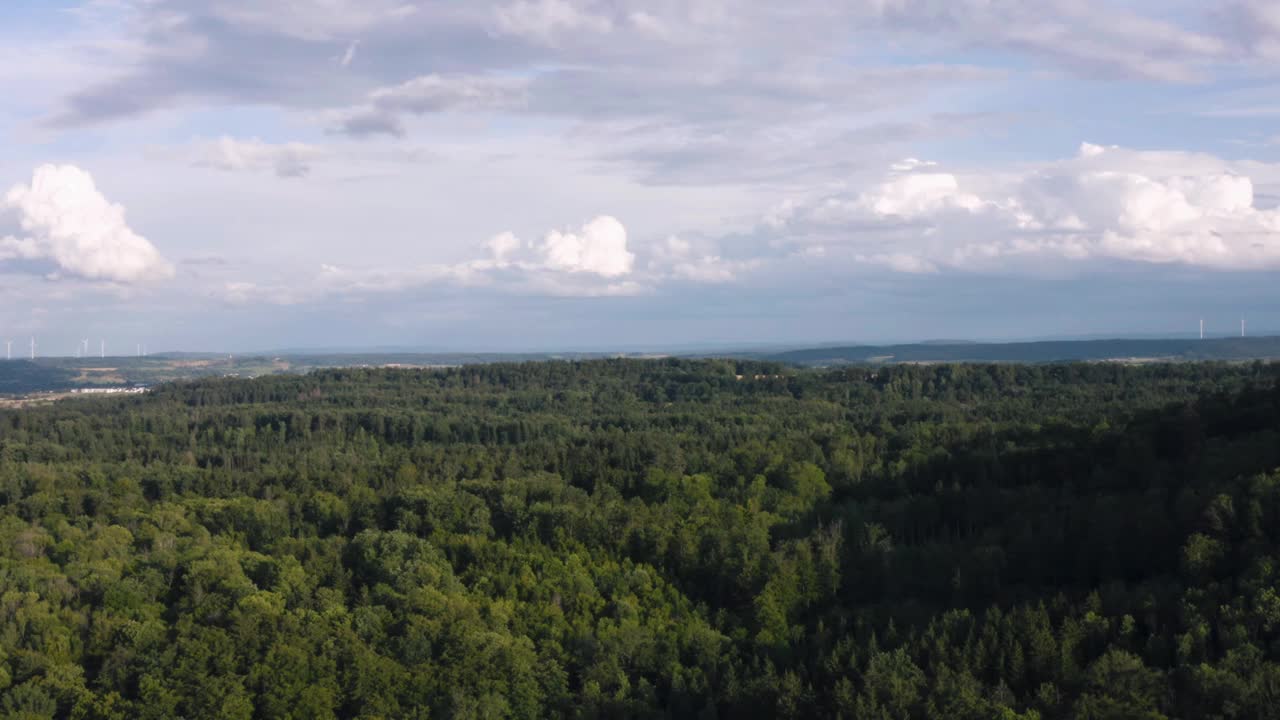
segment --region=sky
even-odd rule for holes
[[[656,350],[679,347],[969,339],[1190,335],[1203,317],[1212,335],[1280,330],[1280,2],[1269,0],[790,0],[4,0],[0,22],[0,338],[47,355],[71,355],[86,337],[120,355],[137,351],[395,347],[447,350]]]

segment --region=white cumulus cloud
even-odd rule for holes
[[[486,246],[491,252],[494,263],[499,266],[509,265],[517,252],[522,248],[523,244],[515,234],[510,232],[503,232],[487,241]]]
[[[631,272],[635,257],[627,248],[627,232],[621,222],[610,216],[601,216],[591,221],[575,232],[552,231],[546,235],[538,249],[549,268],[563,271],[592,273],[606,277],[618,277]]]
[[[942,212],[950,209],[977,210],[982,204],[982,200],[975,195],[961,190],[956,177],[945,173],[913,173],[891,179],[861,198],[858,206],[878,216],[914,217]]]
[[[49,260],[64,272],[86,278],[126,283],[172,277],[173,268],[150,242],[128,226],[123,207],[108,200],[98,189],[89,173],[72,165],[45,165],[36,169],[31,183],[14,186],[0,202],[0,214],[16,216],[21,235],[0,237],[0,259]]]
[[[1136,151],[1085,143],[1075,158],[1009,173],[981,173],[964,176],[935,170],[912,172],[911,168],[928,166],[914,162],[900,163],[886,180],[852,196],[835,196],[800,204],[791,203],[765,220],[765,226],[798,244],[849,247],[857,260],[904,272],[933,272],[946,267],[996,269],[1019,258],[1034,260],[1057,257],[1075,260],[1096,259],[1151,263],[1175,263],[1229,270],[1280,268],[1280,209],[1256,206],[1253,180],[1226,162],[1203,154]]]
[[[492,264],[497,267],[516,267],[527,270],[547,270],[566,273],[594,274],[609,279],[631,274],[636,256],[627,247],[627,231],[621,222],[612,216],[603,215],[593,219],[577,230],[551,230],[539,242],[524,244],[511,232],[503,233],[489,240],[486,244],[492,255]]]

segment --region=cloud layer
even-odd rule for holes
[[[387,0],[304,2],[277,0],[115,0],[100,7],[119,9],[111,19],[126,28],[132,41],[105,48],[130,60],[130,71],[75,93],[57,121],[69,125],[129,115],[198,98],[260,101],[269,94],[279,103],[315,106],[340,96],[354,99],[363,91],[345,75],[333,76],[333,68],[360,68],[360,78],[386,88],[428,73],[474,75],[516,70],[590,68],[607,75],[641,68],[655,85],[679,84],[692,67],[712,92],[753,67],[840,76],[824,62],[849,56],[849,44],[887,39],[922,56],[967,46],[1027,55],[1086,77],[1128,76],[1180,83],[1205,76],[1213,64],[1271,57],[1280,25],[1266,0],[1231,0],[1219,12],[1226,22],[1174,22],[1156,8],[1089,0],[1046,0],[1032,4],[1011,0],[855,0],[837,3],[803,0],[781,5],[750,0],[561,0]],[[255,59],[269,51],[280,71],[263,76]]]
[[[532,240],[508,231],[491,236],[478,257],[451,264],[433,263],[428,256],[415,267],[350,269],[330,264],[302,287],[231,282],[226,297],[292,304],[332,295],[356,296],[434,287],[486,288],[509,294],[589,297],[645,294],[675,287],[737,287],[743,293],[762,283],[774,285],[796,282],[801,293],[807,278],[845,273],[852,279],[882,274],[881,269],[911,275],[1087,275],[1094,262],[1120,261],[1139,265],[1175,265],[1233,271],[1280,269],[1280,208],[1257,206],[1253,180],[1234,164],[1208,154],[1138,151],[1083,143],[1075,156],[1059,161],[984,171],[952,172],[937,163],[913,158],[894,162],[885,176],[839,193],[779,204],[750,232],[716,236],[703,233],[633,238],[619,218],[602,214],[574,229],[553,229]],[[1280,167],[1252,167],[1272,180],[1280,179]]]
[[[31,183],[14,186],[0,202],[0,213],[16,218],[21,234],[0,237],[0,260],[25,260],[52,261],[60,271],[89,279],[128,283],[167,278],[173,275],[173,268],[149,241],[132,230],[126,222],[124,208],[111,202],[99,192],[90,173],[70,165],[45,165],[36,169]]]
[[[360,304],[365,318],[395,317],[407,327],[463,315],[474,334],[498,325],[491,317],[534,305],[572,329],[576,314],[625,305],[660,329],[702,312],[738,315],[745,328],[768,316],[782,333],[821,312],[878,313],[891,328],[965,303],[957,287],[984,289],[986,280],[1012,287],[991,315],[1010,318],[1035,304],[1041,284],[1061,281],[1060,298],[1086,294],[1096,279],[1129,272],[1146,279],[1135,292],[1169,298],[1168,284],[1205,278],[1202,296],[1243,307],[1236,288],[1278,269],[1276,206],[1280,204],[1280,144],[1276,143],[1280,17],[1269,0],[1228,0],[1222,3],[1082,0],[792,0],[173,0],[73,0],[67,11],[35,2],[0,32],[0,135],[7,139],[0,177],[17,178],[54,156],[76,166],[41,168],[34,179],[0,196],[0,292],[44,299],[65,318],[95,311],[101,297],[136,298],[122,318],[146,318],[197,298],[232,314],[272,302],[264,328],[293,313]],[[181,279],[140,294],[125,286],[176,274]],[[856,309],[839,305],[864,292],[881,304]],[[101,193],[80,167],[112,182]],[[688,322],[694,337],[721,327]],[[170,264],[143,235],[163,241]]]
[[[964,132],[966,123],[929,109],[924,119],[905,120],[894,113],[964,89],[979,91],[1003,80],[1011,63],[1003,55],[1027,60],[1033,67],[1095,79],[1127,78],[1172,83],[1202,81],[1223,65],[1264,61],[1275,42],[1264,3],[1236,0],[1216,23],[1174,20],[1140,4],[1049,0],[1032,4],[1010,0],[858,0],[835,3],[807,0],[780,5],[749,0],[475,0],[398,0],[299,2],[276,0],[120,0],[103,6],[128,8],[114,18],[126,35],[95,50],[113,59],[117,72],[99,74],[71,93],[49,121],[55,127],[81,127],[186,106],[271,106],[317,115],[331,131],[358,138],[408,137],[433,117],[475,112],[551,121],[602,148],[598,160],[619,165],[651,182],[701,183],[835,175],[833,153],[883,162],[874,146],[888,139]],[[887,61],[873,50],[887,43],[899,58]],[[265,74],[257,58],[271,56],[273,69]]]

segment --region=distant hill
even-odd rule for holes
[[[565,352],[561,353],[393,353],[372,351],[360,353],[296,353],[235,355],[219,353],[169,353],[138,357],[74,358],[57,357],[0,362],[0,395],[18,395],[83,387],[111,387],[146,385],[208,377],[257,377],[265,375],[304,373],[323,368],[348,367],[435,367],[529,361],[580,360],[609,357],[656,358],[662,354]],[[1107,361],[1154,362],[1280,360],[1280,337],[1205,339],[1115,339],[998,343],[959,341],[931,341],[912,344],[832,346],[786,349],[758,345],[752,350],[705,352],[683,357],[715,357],[773,361],[804,367],[963,362],[988,363],[1035,363]]]
[[[610,356],[603,353],[582,353],[576,352],[554,353],[475,353],[453,352],[427,353],[404,353],[357,352],[353,353],[316,353],[288,354],[277,356],[299,367],[347,367],[364,365],[445,366],[555,360],[559,359],[574,360],[601,358]]]
[[[0,362],[0,395],[19,395],[84,387],[118,387],[156,384],[210,377],[248,378],[277,374],[297,374],[325,368],[370,366],[381,367],[425,368],[494,363],[557,360],[578,360],[607,357],[603,354],[571,353],[394,353],[376,352],[333,354],[231,354],[223,353],[177,352],[152,354],[144,357],[117,357],[94,358],[48,357],[30,361]]]
[[[27,360],[13,360],[11,361],[0,361],[0,394],[22,394],[50,390],[58,390],[70,388],[77,373],[61,368],[38,364]]]
[[[794,350],[769,354],[751,354],[753,358],[773,360],[804,366],[825,366],[847,364],[978,362],[1042,363],[1080,361],[1239,361],[1259,359],[1280,359],[1280,337],[1259,337],[1255,338],[1183,339],[1122,339],[996,343],[929,343],[875,346],[826,347]]]

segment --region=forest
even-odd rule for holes
[[[437,370],[334,369],[253,379],[205,379],[161,385],[146,395],[72,400],[0,413],[0,716],[8,718],[294,718],[956,718],[961,719],[1280,718],[1280,366],[1269,363],[906,365],[809,370],[761,360],[613,360],[497,364]]]

